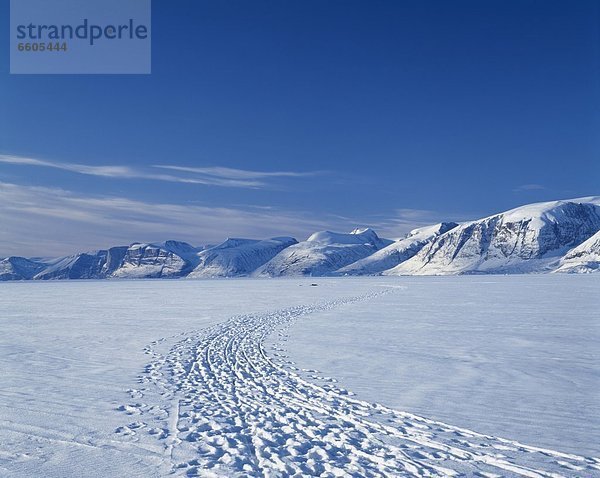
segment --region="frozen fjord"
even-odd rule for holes
[[[387,294],[374,301],[359,303],[342,314],[337,311],[316,314],[293,325],[287,345],[288,353],[305,368],[314,368],[337,379],[362,398],[482,432],[567,451],[600,455],[600,276],[594,275],[561,277],[536,275],[509,276],[403,277],[389,284],[402,288],[397,294]]]
[[[165,405],[177,393],[190,394],[198,404],[207,398],[201,389],[212,386],[217,395],[229,392],[219,382],[180,376],[179,385],[168,382],[163,373],[189,361],[190,346],[227,337],[252,359],[256,344],[248,340],[254,331],[281,316],[264,314],[280,309],[296,314],[286,343],[264,348],[274,361],[294,360],[299,368],[319,370],[323,373],[297,371],[309,379],[300,392],[309,392],[310,384],[333,386],[310,375],[337,377],[337,385],[359,393],[356,397],[487,433],[578,454],[596,455],[600,411],[593,398],[598,396],[598,279],[594,277],[489,277],[318,279],[319,287],[308,287],[310,280],[278,280],[16,283],[2,289],[0,354],[3,399],[0,410],[0,473],[27,477],[36,469],[49,476],[153,476],[174,471],[189,475],[203,470],[203,464],[223,473],[216,458],[202,459],[198,448],[203,429],[190,427],[194,412],[218,415],[222,410],[211,408],[186,409],[185,403],[177,412]],[[218,326],[209,333],[201,331],[247,312],[253,314],[232,327]],[[338,300],[359,297],[385,289],[387,285],[397,286],[392,293],[338,304]],[[232,447],[228,453],[232,458],[230,470],[245,470],[235,454],[244,454],[244,447]],[[265,404],[290,404],[288,395],[279,393],[274,399],[264,395]],[[264,454],[262,463],[276,469],[281,458]],[[337,406],[370,413],[342,397]],[[238,392],[254,409],[262,398]],[[256,434],[273,433],[265,423],[255,423]],[[306,430],[310,433],[331,425],[318,420]],[[225,359],[228,352],[211,345],[215,359]],[[578,471],[557,464],[558,471],[573,477]],[[248,323],[255,323],[248,336],[237,332]],[[250,369],[235,366],[218,370],[245,373]],[[181,358],[161,366],[166,370],[159,371],[161,357]],[[261,460],[247,465],[259,475]],[[403,469],[409,474],[415,464],[408,459]],[[415,474],[432,472],[436,469],[416,467]],[[168,388],[163,395],[155,394],[156,385]],[[161,337],[167,338],[149,348],[143,349]],[[177,343],[173,355],[168,353],[170,345]],[[274,382],[279,387],[298,382]],[[140,374],[146,383],[137,383]]]

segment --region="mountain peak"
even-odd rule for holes
[[[356,228],[349,233],[352,234],[357,235],[362,234],[367,234],[365,233],[372,234],[377,234],[372,229],[367,227],[368,228]]]

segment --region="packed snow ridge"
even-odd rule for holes
[[[349,234],[326,231],[317,232],[301,243],[291,237],[279,237],[263,240],[231,238],[216,246],[197,247],[178,241],[147,244],[138,243],[48,260],[18,257],[0,259],[0,280],[98,279],[113,278],[202,278],[251,276],[270,277],[291,276],[396,275],[502,274],[519,273],[588,273],[600,270],[600,196],[527,205],[481,219],[460,224],[447,222],[413,230],[406,237],[396,241],[381,238],[371,229],[356,229]]]

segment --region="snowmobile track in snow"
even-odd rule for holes
[[[226,322],[204,330],[187,334],[163,356],[154,350],[160,341],[155,342],[145,350],[153,357],[140,380],[147,388],[154,387],[168,407],[130,402],[119,409],[139,420],[117,430],[120,434],[132,436],[144,430],[163,442],[166,456],[173,475],[234,477],[343,476],[377,477],[404,476],[554,477],[565,476],[600,477],[600,460],[525,445],[512,441],[481,434],[382,406],[355,399],[352,393],[333,385],[335,379],[318,376],[318,372],[298,369],[285,355],[286,328],[308,314],[349,305],[355,302],[374,299],[385,291],[348,299],[342,299],[319,305],[294,307],[266,314],[251,314],[232,318]],[[142,400],[146,391],[130,390],[131,399]]]

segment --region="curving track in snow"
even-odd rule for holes
[[[147,349],[154,359],[146,368],[140,381],[155,386],[168,407],[152,406],[141,403],[129,403],[119,408],[139,420],[117,430],[120,434],[133,435],[144,430],[164,442],[166,457],[174,474],[188,476],[286,476],[438,476],[524,477],[600,476],[600,460],[528,446],[516,442],[477,433],[353,398],[351,393],[333,385],[334,379],[314,375],[315,371],[300,370],[284,356],[282,345],[286,339],[286,329],[295,321],[308,314],[372,299],[385,291],[354,298],[339,300],[320,305],[295,307],[267,314],[244,315],[208,329],[188,334],[163,355],[156,352],[157,341]],[[132,398],[142,398],[143,391],[130,390]],[[304,373],[313,374],[311,381],[302,377]]]

